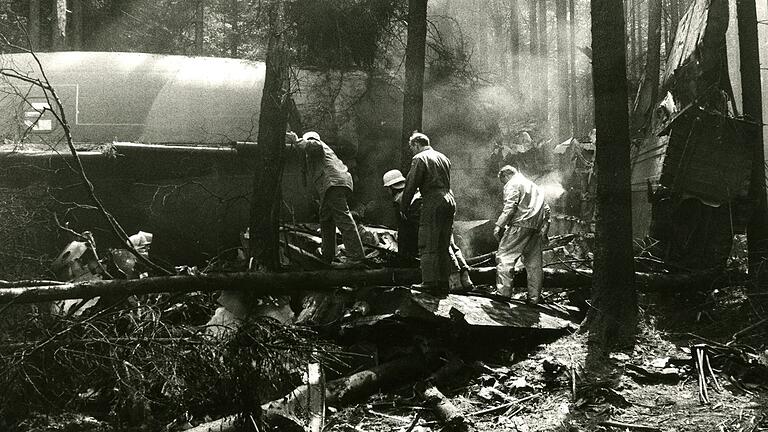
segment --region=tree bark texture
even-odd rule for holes
[[[67,18],[66,14],[67,10],[66,0],[55,0],[54,7],[54,18],[52,21],[52,27],[51,31],[52,39],[52,44],[53,50],[59,51],[66,50],[66,30]]]
[[[752,169],[750,181],[750,197],[753,203],[753,213],[747,227],[749,273],[754,279],[754,286],[760,290],[768,284],[768,271],[765,260],[768,255],[768,204],[766,198],[766,173],[762,123],[762,98],[757,16],[755,0],[737,0],[738,29],[740,53],[740,73],[742,86],[743,108],[744,115],[748,120],[756,123],[756,127],[750,129],[747,134],[747,141],[752,149]]]
[[[572,120],[571,121],[574,135],[579,134],[578,111],[578,96],[577,91],[578,87],[577,82],[578,78],[576,60],[576,49],[577,45],[576,36],[576,25],[575,0],[569,0],[569,14],[570,46],[570,83],[571,87],[570,91],[571,111]]]
[[[239,0],[230,0],[230,18],[232,29],[231,27],[230,41],[230,56],[234,58],[238,58],[240,39],[240,34],[239,23],[240,19],[239,6]]]
[[[280,273],[250,272],[224,273],[156,277],[128,280],[123,279],[71,282],[39,281],[21,281],[0,283],[0,304],[13,302],[18,304],[103,296],[124,296],[160,293],[209,292],[222,290],[247,291],[257,295],[289,295],[310,291],[319,293],[333,290],[339,286],[406,286],[421,280],[419,268],[390,268],[371,270],[332,270]],[[666,291],[683,290],[709,283],[720,276],[723,272],[704,271],[686,274],[637,273],[635,279],[636,285],[646,291]],[[544,268],[544,287],[569,288],[589,287],[592,282],[593,272]],[[477,283],[488,284],[495,283],[495,267],[470,269],[471,278]],[[524,286],[526,278],[525,272],[516,272],[515,277],[515,286]],[[317,307],[326,307],[321,304],[323,296],[317,296]],[[304,315],[304,321],[311,321],[311,310]]]
[[[196,0],[195,7],[195,18],[194,45],[195,55],[203,55],[204,25],[204,0]]]
[[[490,19],[492,26],[492,36],[489,41],[493,49],[488,52],[489,58],[487,63],[493,65],[493,72],[499,71],[501,76],[506,76],[508,73],[508,66],[506,56],[507,47],[506,46],[507,38],[505,37],[504,26],[504,17],[499,13],[492,13]]]
[[[83,17],[83,7],[82,0],[71,0],[71,39],[71,46],[73,50],[82,50],[82,39]]]
[[[40,38],[40,0],[29,0],[28,25],[28,31],[30,50],[35,51],[39,50]]]
[[[518,0],[510,0],[510,6],[509,29],[509,50],[510,54],[509,73],[509,79],[510,85],[514,93],[517,94],[522,91],[520,85],[520,13]]]
[[[651,113],[648,113],[648,121],[653,125],[653,118],[655,111],[655,107],[658,102],[660,68],[661,34],[662,4],[662,0],[647,0],[648,10],[648,30],[645,78],[650,86],[651,101],[650,108]]]
[[[537,85],[540,72],[538,63],[539,37],[537,13],[538,11],[538,0],[529,0],[528,19],[529,17],[529,43],[530,59],[528,63],[528,82],[530,94],[534,103],[538,102],[538,97],[539,90]]]
[[[556,1],[556,19],[557,27],[556,31],[558,70],[558,132],[559,130],[558,142],[563,140],[572,135],[571,119],[569,114],[570,108],[569,98],[570,88],[570,84],[568,67],[569,63],[568,35],[569,31],[567,20],[568,5],[565,0]]]
[[[666,54],[668,57],[672,49],[675,37],[680,18],[680,9],[679,0],[669,0],[669,36],[667,41],[667,45]]]
[[[139,295],[155,293],[209,292],[221,290],[247,291],[255,295],[288,295],[305,291],[320,291],[344,285],[353,286],[392,286],[407,285],[419,281],[419,268],[409,269],[350,270],[327,270],[321,271],[276,273],[254,272],[220,273],[216,274],[168,276],[128,280],[123,279],[86,281],[22,287],[18,286],[0,289],[0,303],[28,303],[80,298],[91,298],[99,296],[118,296]]]
[[[538,7],[539,7],[538,14],[539,20],[538,24],[539,32],[539,54],[541,73],[541,102],[542,111],[541,116],[546,126],[549,120],[549,67],[548,29],[547,26],[547,0],[539,0]]]
[[[408,146],[408,139],[414,130],[422,131],[423,105],[423,93],[427,23],[427,0],[408,0],[408,18],[405,69],[405,86],[403,102],[402,135],[400,154],[401,158],[400,164],[403,175],[407,174],[411,163],[412,155]]]
[[[630,51],[628,76],[630,81],[634,80],[637,75],[637,66],[638,50],[637,31],[638,25],[636,12],[636,0],[628,0],[629,2],[627,8],[630,25],[629,32],[630,30]]]
[[[250,235],[249,242],[250,256],[263,269],[274,271],[280,268],[279,253],[279,218],[282,201],[281,196],[281,183],[284,165],[285,135],[290,104],[289,63],[283,28],[283,4],[282,0],[273,4],[269,9],[270,29],[266,59],[266,70],[259,121],[258,142],[264,150],[258,156],[252,191],[249,227]]]
[[[427,385],[423,388],[419,388],[418,391],[425,404],[432,409],[439,423],[443,426],[443,430],[448,431],[465,431],[469,430],[468,423],[462,412],[438,389],[432,385]]]
[[[588,312],[586,324],[589,331],[589,350],[595,360],[602,360],[611,348],[631,341],[636,329],[637,311],[637,301],[634,283],[632,229],[631,217],[630,152],[626,64],[625,24],[622,4],[613,0],[592,0],[591,5],[593,64],[593,83],[595,99],[595,123],[597,134],[595,163],[597,187],[596,206],[596,232],[594,252],[594,274],[592,282],[592,307]]]

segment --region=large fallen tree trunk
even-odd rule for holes
[[[121,279],[107,280],[96,280],[47,285],[21,286],[0,289],[0,303],[25,303],[104,296],[138,295],[156,293],[191,292],[209,292],[221,290],[246,290],[257,295],[288,295],[303,291],[314,290],[324,290],[341,286],[390,286],[405,285],[417,282],[420,277],[419,269],[377,269],[375,270],[324,270],[320,271],[275,273],[259,272],[216,273],[196,275],[167,276],[128,280]]]
[[[690,273],[651,273],[635,272],[635,283],[639,289],[647,291],[659,291],[679,289],[686,289],[697,287],[704,289],[716,287],[729,279],[737,278],[740,276],[724,270],[706,270]],[[544,275],[543,286],[551,288],[566,288],[589,287],[592,279],[592,270],[569,270],[549,268],[543,268]],[[474,282],[480,284],[490,284],[495,283],[496,273],[494,267],[472,269],[471,276]],[[526,274],[524,270],[515,274],[515,286],[525,286]]]
[[[247,272],[155,277],[130,280],[122,279],[43,284],[36,282],[22,287],[23,282],[12,283],[13,288],[0,288],[0,303],[29,303],[102,296],[119,296],[181,292],[208,292],[222,290],[246,290],[256,295],[289,295],[304,291],[320,291],[333,289],[340,286],[402,286],[420,281],[420,271],[414,268],[388,268],[371,270],[323,270],[319,271],[275,273]],[[636,273],[636,283],[647,290],[664,290],[697,287],[707,288],[713,286],[718,276],[724,275],[723,271],[705,271],[685,274],[664,274]],[[544,285],[548,287],[569,288],[590,286],[592,271],[575,271],[544,268]],[[471,277],[477,284],[495,284],[495,267],[472,269]],[[516,283],[522,285],[525,279],[525,273],[516,274]]]

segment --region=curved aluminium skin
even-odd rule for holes
[[[260,103],[265,71],[264,63],[237,59],[108,52],[55,52],[36,53],[51,84],[59,95],[72,130],[75,143],[101,143],[117,141],[146,143],[221,144],[236,141],[256,141]],[[61,137],[61,130],[49,112],[40,117],[36,111],[48,105],[41,90],[19,80],[3,77],[0,83],[0,133],[8,142],[57,143]],[[42,77],[32,55],[28,54],[0,54],[0,68],[9,68],[34,78]]]

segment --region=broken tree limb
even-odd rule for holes
[[[654,432],[661,432],[661,429],[656,427],[643,425],[626,423],[622,422],[614,421],[602,421],[597,424],[602,426],[615,427],[624,430],[628,429],[641,431]]]
[[[366,397],[384,387],[390,387],[419,378],[429,373],[429,362],[421,355],[414,354],[400,358],[354,374],[331,381],[326,383],[325,394],[327,404],[339,406]],[[306,384],[298,387],[283,397],[262,405],[262,410],[265,416],[278,416],[291,419],[295,418],[294,413],[300,411],[307,401],[309,389]],[[235,430],[235,416],[230,416],[203,424],[189,430],[189,432],[206,432],[210,431],[225,432]]]
[[[127,280],[98,280],[5,288],[0,288],[0,303],[29,303],[80,298],[89,298],[106,295],[125,296],[157,293],[208,292],[223,290],[246,290],[256,295],[288,295],[304,291],[322,291],[341,286],[403,286],[420,281],[420,270],[415,268],[387,268],[370,270],[326,270],[282,273],[262,272],[215,273],[195,275],[166,276]],[[687,274],[664,274],[636,273],[636,283],[646,290],[669,290],[697,286],[710,286],[713,279],[723,273],[710,271]],[[544,285],[548,287],[569,288],[590,286],[592,272],[587,270],[575,272],[567,270],[544,268]],[[471,277],[477,284],[495,284],[495,267],[471,269]],[[525,273],[516,274],[516,283],[524,283]]]
[[[469,425],[463,413],[446,397],[434,385],[428,384],[424,386],[418,386],[417,390],[427,406],[432,409],[440,424],[444,426],[443,430],[450,431],[468,431]]]
[[[505,403],[501,405],[478,411],[469,414],[469,416],[477,416],[496,412],[504,410],[528,400],[534,399],[539,397],[539,394],[533,394],[528,396],[521,398],[511,402]]]
[[[246,290],[256,295],[287,295],[310,290],[320,291],[341,286],[389,286],[406,285],[419,280],[420,274],[418,269],[378,269],[374,270],[328,270],[304,272],[271,273],[263,272],[213,273],[209,274],[154,277],[128,280],[119,279],[111,280],[95,280],[52,285],[6,288],[0,289],[0,303],[28,303],[79,298],[89,298],[106,295],[137,295],[157,293],[190,292],[209,292],[221,290]]]

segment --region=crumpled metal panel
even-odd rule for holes
[[[490,327],[514,329],[534,329],[557,330],[565,329],[571,326],[570,322],[547,313],[545,309],[532,305],[503,301],[487,297],[472,295],[457,295],[451,294],[442,298],[436,297],[428,293],[419,292],[403,287],[396,287],[383,292],[370,291],[367,300],[371,306],[372,315],[357,318],[344,323],[345,328],[374,325],[384,321],[399,320],[415,320],[437,324],[461,319],[462,323],[472,327]]]

